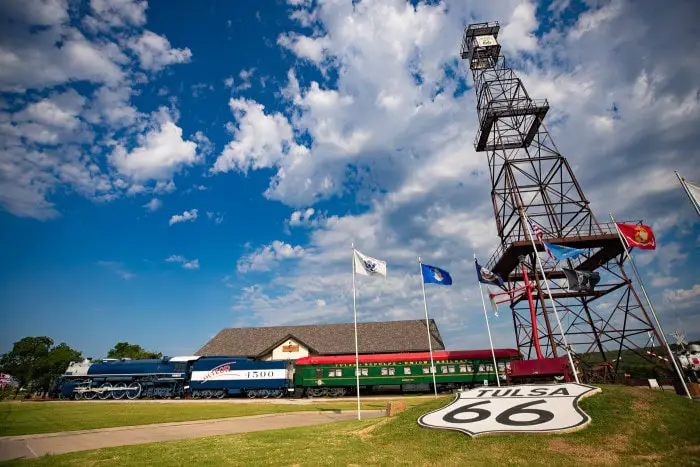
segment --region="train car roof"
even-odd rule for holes
[[[374,354],[359,356],[359,363],[365,363],[399,362],[410,361],[430,361],[430,352],[414,352],[412,353]],[[490,349],[484,350],[450,351],[439,351],[433,352],[433,360],[478,359],[483,359],[492,358],[492,354]],[[349,363],[355,363],[355,355],[340,355],[338,356],[318,356],[304,357],[296,360],[296,365],[334,364]],[[516,349],[494,349],[494,353],[497,358],[519,357],[520,355]]]
[[[193,361],[197,360],[201,358],[201,356],[177,356],[169,359],[169,362],[184,362]]]

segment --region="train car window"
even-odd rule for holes
[[[449,365],[448,368],[449,373],[455,373],[455,366],[453,365]]]
[[[479,370],[477,371],[482,372],[486,371],[486,366],[483,364],[479,364]]]
[[[406,375],[410,375],[411,373],[411,367],[404,367],[404,374]]]
[[[368,376],[368,368],[361,368],[362,376]]]
[[[463,364],[459,365],[459,372],[462,373],[466,373],[467,371],[467,366]]]
[[[504,371],[505,367],[505,363],[501,361],[502,362],[498,362],[498,367],[500,372]]]
[[[441,365],[441,373],[446,374],[448,373],[448,367],[443,365],[442,367]]]
[[[423,374],[429,374],[430,370],[431,369],[427,366],[423,366],[422,369]]]
[[[381,370],[381,375],[383,376],[387,376],[388,374],[388,368],[386,367],[382,367]]]
[[[389,375],[395,375],[395,368],[393,367],[389,367]]]
[[[316,377],[318,378],[322,378],[323,374],[323,370],[321,368],[317,368],[319,369],[316,369]]]
[[[467,372],[471,372],[470,373],[474,371],[474,367],[471,365],[467,365]]]

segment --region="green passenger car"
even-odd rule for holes
[[[374,389],[380,386],[400,386],[404,392],[432,391],[433,377],[430,371],[431,362],[429,352],[410,353],[359,355],[359,382],[361,389]],[[318,397],[323,396],[339,397],[355,390],[356,384],[355,365],[355,355],[340,355],[342,356],[308,357],[297,360],[295,370],[294,381],[298,396]],[[482,384],[486,381],[490,384],[496,384],[496,374],[491,350],[433,352],[433,360],[435,368],[435,381],[439,390],[448,390]],[[513,349],[494,349],[499,377],[505,383],[505,373],[509,370],[511,361],[519,358],[519,353]]]

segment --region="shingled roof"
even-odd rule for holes
[[[296,339],[309,348],[310,353],[320,355],[328,355],[355,354],[354,323],[338,324],[283,326],[244,328],[225,328],[194,354],[198,356],[246,356],[252,358],[259,358],[290,337]],[[400,321],[358,323],[358,347],[361,354],[428,351],[428,343],[426,329],[424,320],[406,320]],[[444,350],[443,342],[435,322],[431,318],[430,323],[433,350]]]

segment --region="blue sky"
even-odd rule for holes
[[[620,219],[644,219],[656,232],[660,248],[653,252],[634,252],[667,332],[680,325],[690,337],[700,337],[699,223],[672,170],[699,182],[697,125],[700,121],[699,63],[689,59],[700,52],[689,5],[657,13],[653,3],[552,1],[541,4],[525,1],[408,4],[399,0],[350,2],[208,2],[204,7],[187,2],[33,0],[4,2],[0,9],[4,23],[0,37],[0,252],[0,352],[25,335],[49,335],[97,358],[124,339],[170,355],[193,353],[223,327],[352,321],[350,242],[354,239],[359,251],[388,261],[387,281],[358,281],[358,313],[361,320],[420,319],[423,315],[416,257],[452,272],[453,288],[428,287],[429,304],[450,349],[488,346],[471,258],[474,251],[485,263],[497,244],[486,159],[472,147],[477,122],[471,77],[458,55],[463,25],[474,20],[502,22],[500,42],[533,97],[549,99],[552,108],[546,122],[560,151],[567,157],[601,222],[612,212]],[[503,314],[492,323],[497,346],[513,347],[512,323]],[[653,37],[652,21],[675,29],[674,38],[690,50],[681,50]]]

